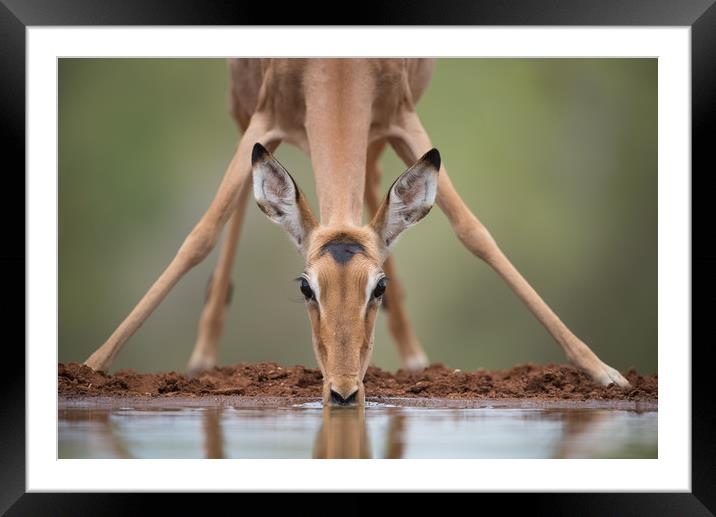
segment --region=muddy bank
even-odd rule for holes
[[[465,372],[435,364],[420,372],[410,373],[400,370],[396,373],[387,372],[375,367],[369,367],[365,378],[366,396],[371,397],[400,397],[466,399],[598,400],[656,401],[658,397],[658,380],[656,374],[642,375],[631,369],[625,375],[633,386],[626,390],[613,386],[605,388],[594,385],[585,374],[571,366],[522,364],[503,370]],[[80,364],[58,364],[58,394],[64,398],[103,396],[132,397],[159,397],[235,395],[259,397],[320,397],[322,384],[321,371],[300,366],[283,367],[275,363],[240,364],[212,369],[195,378],[188,378],[182,373],[141,373],[128,369],[121,369],[111,375],[97,372]]]

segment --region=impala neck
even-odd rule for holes
[[[317,194],[319,202],[321,223],[325,225],[361,225],[366,170],[366,157],[371,120],[374,89],[374,77],[366,64],[355,60],[316,60],[306,71],[304,82],[306,109],[305,125],[315,177]]]

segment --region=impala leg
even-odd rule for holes
[[[178,281],[193,267],[200,263],[214,247],[221,230],[235,208],[239,189],[251,172],[251,151],[254,143],[259,142],[266,144],[276,139],[269,131],[268,122],[259,114],[253,117],[238,145],[237,150],[230,163],[216,195],[209,208],[182,244],[172,261],[131,312],[101,347],[96,350],[84,363],[91,368],[102,371],[109,369],[114,359],[124,344],[136,331],[163,300]]]
[[[209,369],[216,365],[219,340],[223,331],[226,309],[231,302],[233,286],[230,279],[232,267],[234,261],[251,183],[247,178],[241,187],[236,208],[230,222],[226,237],[222,245],[218,262],[210,279],[207,291],[206,302],[200,318],[197,340],[192,354],[188,363],[187,370],[189,376],[194,376],[201,372]]]
[[[393,257],[388,257],[383,266],[384,272],[390,280],[384,296],[382,306],[387,312],[388,327],[395,342],[400,356],[403,368],[410,371],[418,371],[428,366],[428,359],[412,329],[405,307],[404,300],[405,296],[402,284],[397,277]],[[378,161],[381,153],[386,145],[386,141],[377,141],[368,147],[365,201],[371,217],[377,211],[381,200],[380,181],[382,175]]]
[[[466,248],[493,268],[525,304],[561,347],[569,360],[588,374],[598,384],[606,386],[614,383],[622,387],[628,387],[629,383],[618,371],[601,361],[591,349],[570,331],[512,264],[500,249],[486,228],[469,209],[456,191],[444,167],[441,165],[437,197],[438,204],[447,217],[456,235]],[[412,164],[425,152],[432,148],[431,142],[416,113],[411,112],[406,115],[402,126],[391,141],[396,151],[407,164]]]
[[[194,376],[215,366],[217,361],[219,340],[223,331],[226,310],[231,301],[233,287],[230,279],[246,208],[247,201],[252,184],[248,177],[241,186],[235,210],[230,222],[225,240],[222,244],[219,259],[209,282],[205,306],[200,317],[198,334],[196,344],[187,366],[187,372],[189,376]],[[267,148],[273,153],[279,142],[275,142]]]

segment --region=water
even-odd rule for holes
[[[172,408],[144,407],[66,407],[59,410],[59,458],[657,458],[657,412],[608,409],[561,409],[482,407],[462,408],[416,407],[371,403],[363,410],[351,408],[322,408],[319,402],[265,407],[190,407],[179,405]]]

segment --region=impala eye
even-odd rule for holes
[[[313,299],[314,298],[314,294],[308,282],[305,278],[301,278],[300,281],[300,288],[301,292],[307,300]]]
[[[373,292],[373,297],[377,299],[383,296],[384,293],[386,288],[387,283],[387,279],[386,277],[382,277],[378,282]]]

